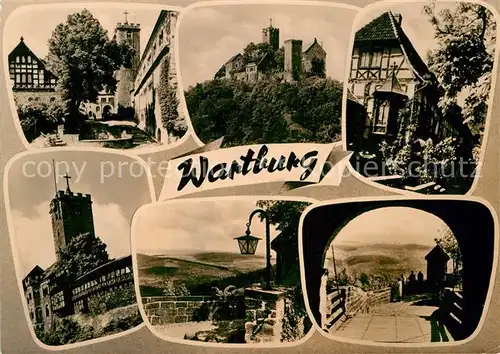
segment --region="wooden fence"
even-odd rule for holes
[[[461,292],[450,290],[445,290],[445,291],[440,308],[440,321],[445,326],[452,337],[456,340],[460,340],[464,339],[468,336],[467,332],[467,328],[464,322],[464,300]]]
[[[321,325],[324,328],[329,328],[333,326],[345,313],[346,289],[337,289],[339,290],[334,290],[330,293],[327,296],[326,319],[326,323]]]

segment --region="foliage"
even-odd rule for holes
[[[456,142],[455,138],[447,138],[435,144],[429,139],[425,141],[422,150],[417,154],[423,162],[420,166],[416,168],[416,171],[419,175],[420,183],[425,183],[435,181],[443,181],[452,176],[454,163],[457,159],[456,154]]]
[[[201,83],[189,88],[185,94],[186,102],[194,129],[202,141],[209,142],[224,136],[224,146],[233,146],[266,143],[293,143],[308,142],[329,143],[339,140],[341,135],[342,83],[328,78],[312,77],[295,83],[283,83],[272,79],[260,80],[254,85],[235,80],[214,80]]]
[[[175,138],[180,138],[187,132],[187,125],[186,121],[182,115],[179,115],[179,101],[177,98],[176,88],[170,83],[170,69],[169,56],[163,60],[161,65],[160,80],[161,84],[158,89],[159,104],[162,116],[162,122],[169,135]]]
[[[109,256],[106,250],[106,244],[101,241],[100,238],[93,236],[89,233],[85,233],[77,236],[72,239],[64,250],[61,251],[60,258],[55,264],[54,274],[57,276],[62,283],[67,283],[104,264],[109,261]]]
[[[133,107],[124,107],[120,104],[119,103],[117,110],[117,114],[115,115],[111,115],[113,119],[114,120],[127,121],[131,121],[137,123],[138,123],[138,119],[135,115],[135,111]],[[103,120],[106,120],[106,117],[103,117]]]
[[[65,22],[56,26],[48,43],[49,51],[47,59],[47,68],[58,77],[57,87],[67,104],[67,110],[70,118],[77,114],[81,102],[96,102],[98,95],[100,91],[115,92],[117,81],[113,74],[123,65],[130,67],[133,50],[127,43],[119,43],[114,39],[110,40],[106,31],[89,10],[85,9],[78,13],[70,14]],[[72,121],[68,121],[68,128],[76,129]]]
[[[231,320],[242,317],[242,313],[241,298],[242,290],[237,288],[233,284],[223,289],[220,289],[216,287],[213,287],[214,293],[214,297],[212,301],[212,304],[209,317],[215,322],[223,321],[227,320]]]
[[[286,250],[282,252],[287,260],[288,268],[282,270],[282,281],[284,285],[289,283],[296,284],[300,282],[299,269],[298,238],[299,221],[302,213],[309,204],[305,202],[277,201],[258,201],[257,206],[265,210],[271,225],[275,225],[276,229],[281,235],[280,237],[284,238],[286,246]],[[261,220],[263,219],[262,214],[260,214]]]
[[[461,94],[466,93],[467,97],[462,105],[464,117],[475,134],[482,130],[486,117],[491,86],[491,82],[496,41],[496,24],[493,13],[481,4],[467,3],[460,3],[454,8],[447,8],[437,12],[434,2],[424,7],[424,11],[433,27],[438,47],[428,53],[428,60],[430,69],[437,74],[439,80],[445,90],[445,94],[439,102],[443,112],[447,111],[449,106],[457,103]]]
[[[73,343],[86,340],[93,338],[93,327],[89,326],[82,327],[76,320],[70,317],[62,318],[64,319],[54,325],[55,327],[50,332],[42,334],[39,338],[42,342],[48,345],[60,345]]]
[[[462,267],[462,258],[460,248],[456,239],[452,232],[449,228],[446,228],[441,234],[439,238],[435,238],[435,242],[449,255],[453,262],[453,273],[458,274]]]
[[[57,127],[57,126],[62,120],[64,113],[64,106],[61,100],[57,100],[48,104],[41,101],[32,101],[25,104],[17,104],[17,110],[22,129],[29,143],[42,134],[52,133]]]
[[[115,308],[128,306],[136,302],[135,292],[134,288],[131,286],[126,288],[116,289],[111,292],[107,292],[104,296],[95,296],[89,299],[88,303],[89,313],[95,316],[106,312]]]
[[[174,281],[172,280],[165,280],[165,285],[163,289],[163,295],[166,296],[189,296],[190,292],[188,288],[187,288],[185,284],[175,285]]]
[[[79,342],[101,337],[112,334],[121,332],[137,326],[142,323],[142,318],[137,310],[133,315],[120,318],[114,318],[103,328],[98,328],[88,325],[81,325],[74,317],[66,317],[59,321],[56,321],[50,331],[46,332],[39,330],[36,331],[37,338],[44,343],[48,345],[61,345]]]
[[[305,74],[307,75],[305,76],[317,76],[323,78],[327,77],[326,76],[325,67],[325,61],[322,59],[313,58],[311,62],[311,70]]]
[[[312,325],[308,317],[304,302],[304,297],[302,291],[301,284],[298,284],[291,292],[290,290],[285,298],[285,309],[282,326],[282,332],[281,341],[286,342],[293,342],[299,340],[304,337],[310,329]]]

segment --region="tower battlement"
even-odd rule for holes
[[[126,23],[118,22],[116,26],[116,29],[119,30],[140,30],[140,24],[138,23]]]

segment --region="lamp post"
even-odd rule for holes
[[[260,238],[251,235],[250,228],[253,217],[257,214],[261,214],[265,220],[266,224],[266,285],[265,290],[271,290],[271,283],[270,285],[271,278],[271,263],[270,230],[270,225],[267,213],[262,209],[256,209],[250,214],[248,223],[246,224],[247,228],[244,236],[234,238],[239,241],[238,242],[241,254],[255,254],[256,249]]]

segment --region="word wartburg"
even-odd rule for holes
[[[199,175],[196,167],[193,167],[193,158],[189,158],[178,165],[178,170],[182,172],[182,177],[177,188],[180,192],[190,181],[198,189],[208,176],[208,182],[212,183],[219,180],[234,179],[235,175],[240,174],[244,176],[251,173],[256,175],[265,170],[270,173],[287,170],[290,171],[295,168],[303,168],[305,170],[300,177],[300,181],[303,181],[309,177],[317,164],[317,159],[318,151],[312,151],[308,152],[300,159],[293,151],[287,156],[282,155],[277,158],[273,157],[269,159],[266,156],[269,150],[267,146],[263,145],[255,157],[255,150],[249,149],[246,155],[240,157],[241,161],[233,160],[231,164],[225,163],[220,163],[209,169],[209,159],[200,155],[200,168]]]

